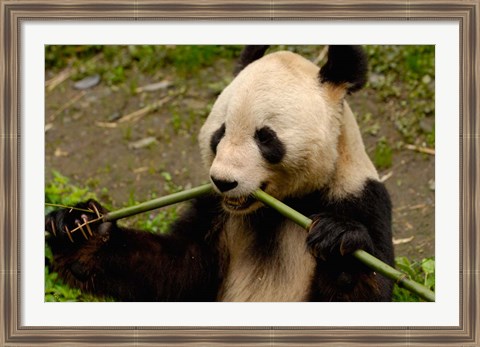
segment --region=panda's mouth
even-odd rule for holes
[[[245,196],[247,197],[231,198],[225,197],[223,201],[225,207],[229,210],[236,211],[240,211],[245,210],[250,207],[253,203],[257,201],[256,199],[251,196]]]
[[[244,212],[250,208],[250,207],[256,203],[260,204],[257,199],[250,195],[247,196],[237,197],[224,197],[223,202],[224,208],[229,211],[234,212]],[[267,184],[263,183],[259,189],[265,190]]]

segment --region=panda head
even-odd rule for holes
[[[259,187],[279,199],[287,197],[298,197],[329,186],[340,194],[356,189],[341,181],[349,172],[342,172],[342,163],[351,166],[360,145],[360,152],[364,151],[356,122],[350,119],[351,112],[344,100],[345,95],[362,87],[366,80],[366,60],[361,48],[353,46],[330,46],[327,63],[320,69],[311,62],[296,54],[289,52],[277,52],[260,58],[254,55],[253,61],[243,61],[245,66],[231,83],[221,92],[200,132],[199,141],[202,158],[209,171],[210,178],[217,192],[223,195],[223,207],[230,213],[249,213],[262,205],[248,196]],[[364,180],[366,176],[374,175],[369,158],[360,153],[362,163],[354,163],[363,174],[355,181]],[[355,176],[356,170],[349,168]],[[359,166],[368,169],[362,171]]]

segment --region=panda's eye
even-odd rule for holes
[[[272,164],[276,164],[280,162],[283,158],[286,152],[285,146],[281,140],[278,137],[275,131],[270,128],[266,126],[256,130],[254,137],[262,155],[268,162]]]
[[[264,127],[256,131],[255,136],[256,141],[261,144],[266,144],[276,138],[276,135],[274,131],[268,127]]]
[[[211,139],[210,140],[210,147],[213,153],[216,154],[217,148],[218,145],[222,138],[224,137],[226,128],[225,125],[225,123],[223,123],[220,128],[215,131],[212,135]]]

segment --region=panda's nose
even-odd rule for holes
[[[211,179],[212,181],[219,190],[223,193],[233,189],[236,187],[237,187],[238,183],[237,181],[229,181],[225,180],[217,179],[212,176],[211,175]]]

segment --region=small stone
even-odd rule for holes
[[[385,76],[380,74],[372,73],[370,76],[370,82],[373,86],[377,87],[381,86],[385,84]]]
[[[74,86],[75,89],[84,90],[91,88],[97,85],[100,81],[100,75],[98,74],[95,75],[86,77],[83,79],[75,83]]]
[[[428,182],[429,189],[432,191],[435,191],[435,181],[434,179],[430,179]]]
[[[431,118],[425,118],[421,120],[420,119],[419,125],[420,129],[424,132],[426,133],[430,133],[433,131],[434,127],[434,119],[433,117]]]
[[[141,139],[141,140],[130,143],[128,146],[129,149],[139,149],[150,146],[151,145],[157,142],[157,139],[154,137],[146,137],[148,138]]]
[[[119,111],[115,111],[115,112],[111,114],[108,118],[108,121],[111,122],[112,122],[116,121],[121,118],[121,113]]]
[[[58,147],[55,151],[54,154],[55,157],[65,157],[69,155],[70,154],[66,151],[65,151]]]
[[[171,86],[173,82],[165,80],[160,82],[151,84],[141,87],[137,88],[137,92],[143,92],[143,91],[147,92],[151,92],[163,89],[165,89]]]
[[[427,84],[429,84],[432,80],[431,76],[427,74],[428,75],[424,75],[422,78],[422,83]]]

